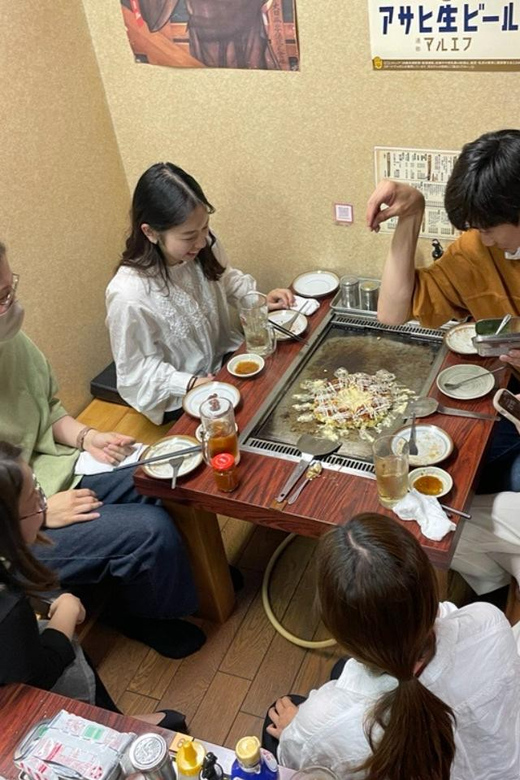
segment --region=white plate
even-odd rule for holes
[[[463,323],[452,328],[448,331],[445,337],[446,343],[450,350],[459,354],[469,355],[478,354],[477,349],[474,347],[472,339],[476,336],[476,327],[475,323]]]
[[[460,364],[446,369],[439,374],[436,381],[437,386],[442,393],[451,398],[468,400],[483,397],[495,387],[495,376],[481,366],[474,364]],[[445,382],[454,383],[479,375],[479,378],[471,382],[468,382],[457,389],[449,389],[445,387]]]
[[[339,277],[333,272],[317,270],[319,271],[309,272],[298,275],[292,283],[292,287],[295,293],[304,297],[320,298],[329,295],[338,289],[339,285]]]
[[[453,441],[447,432],[435,425],[421,424],[416,424],[416,442],[418,454],[414,456],[410,455],[409,460],[410,465],[415,466],[424,466],[436,464],[446,459],[453,451]],[[410,436],[411,426],[408,425],[395,432],[395,438],[402,437],[409,441]]]
[[[212,381],[191,389],[183,398],[183,410],[192,416],[200,418],[200,405],[211,396],[215,394],[219,397],[228,399],[232,403],[233,409],[237,406],[241,397],[240,391],[233,385],[218,381]]]
[[[265,362],[262,356],[252,353],[244,353],[231,358],[226,365],[227,370],[234,376],[240,379],[248,379],[260,373],[265,366]],[[257,369],[246,374],[237,372],[236,368],[240,362],[251,361],[255,363],[257,367]]]
[[[286,327],[286,323],[294,316],[295,312],[291,310],[287,310],[277,310],[269,313],[269,320],[283,327]],[[308,318],[303,314],[299,313],[291,326],[291,332],[298,336],[304,333],[308,325]],[[275,329],[276,338],[281,341],[290,340],[291,337]]]
[[[174,435],[163,438],[143,451],[140,459],[142,460],[163,454],[174,453],[181,450],[199,443],[194,437],[183,435]],[[172,468],[168,461],[143,465],[143,470],[150,476],[163,479],[171,479],[173,474]],[[201,464],[203,457],[201,451],[192,455],[186,456],[178,472],[178,477],[181,477],[191,472]]]
[[[410,488],[414,488],[414,484],[420,477],[428,476],[437,477],[442,484],[442,488],[438,493],[432,494],[424,493],[424,495],[430,495],[436,498],[439,498],[446,495],[451,489],[453,485],[453,480],[450,474],[443,469],[433,466],[426,466],[428,467],[418,468],[410,472],[409,477],[409,484]],[[422,491],[415,488],[418,492],[423,494]]]

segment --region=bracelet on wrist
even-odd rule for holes
[[[196,375],[192,375],[187,384],[186,392],[189,392],[194,386],[198,378]]]
[[[82,429],[81,429],[77,436],[76,443],[76,448],[80,450],[80,451],[84,451],[84,445],[85,439],[87,435],[90,431],[95,429],[91,426],[86,426]]]

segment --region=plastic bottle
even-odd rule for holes
[[[204,746],[199,742],[194,740],[184,742],[179,748],[176,757],[177,774],[178,780],[192,780],[192,778],[198,778],[201,771],[206,753]]]
[[[279,777],[277,761],[273,755],[268,751],[261,748],[259,740],[255,737],[244,737],[238,741],[235,751],[236,755],[236,759],[233,763],[231,773],[231,780],[275,780]]]
[[[217,756],[211,752],[208,752],[204,759],[202,771],[199,776],[201,780],[223,780],[224,775],[223,770],[220,764],[218,764]]]

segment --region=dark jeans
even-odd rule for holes
[[[45,534],[53,541],[51,546],[34,545],[33,551],[40,561],[58,573],[63,588],[88,590],[102,582],[109,582],[112,605],[122,613],[140,617],[170,619],[193,613],[197,608],[197,598],[189,561],[181,538],[174,523],[164,508],[157,501],[139,496],[133,485],[133,470],[83,477],[78,487],[92,489],[103,503],[99,510],[100,517],[92,521],[80,522],[57,529],[46,529]]]
[[[265,718],[262,733],[262,746],[269,751],[275,756],[277,755],[279,740],[267,732],[267,726],[272,725],[272,721],[268,713]],[[335,680],[339,678],[348,659],[347,657],[338,660],[331,671],[330,680]],[[288,694],[288,696],[293,703],[298,706],[306,701],[307,697],[294,694]]]
[[[506,491],[520,492],[520,435],[514,425],[507,418],[501,417],[494,430],[490,447],[485,460],[481,477],[476,492],[482,494],[488,494]],[[512,377],[507,388],[515,394],[520,392],[520,383],[516,378]]]

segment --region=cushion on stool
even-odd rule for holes
[[[113,362],[99,374],[91,380],[90,386],[91,394],[96,398],[106,401],[122,405],[129,406],[118,393],[117,388],[117,380],[115,363]]]

